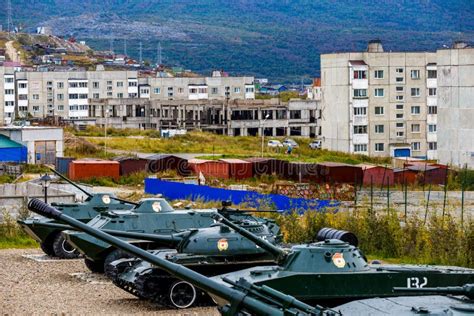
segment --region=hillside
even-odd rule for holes
[[[151,0],[146,2],[137,0],[86,0],[78,2],[63,0],[20,0],[14,2],[14,22],[30,30],[39,25],[53,26],[55,34],[85,39],[92,48],[99,49],[109,48],[111,37],[115,51],[122,53],[126,38],[128,53],[138,57],[139,40],[143,40],[143,57],[155,61],[158,41],[162,45],[164,62],[207,73],[213,69],[222,68],[234,74],[249,74],[268,77],[275,80],[297,81],[319,75],[319,53],[365,49],[367,40],[380,37],[388,50],[433,50],[458,39],[474,42],[474,2],[470,0],[421,0],[415,1],[381,0],[343,1],[325,0],[315,1],[263,0],[259,1],[243,0],[228,1],[224,0]],[[5,10],[1,10],[0,19],[4,19]]]

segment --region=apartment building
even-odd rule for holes
[[[326,54],[321,55],[322,107],[323,112],[322,129],[324,138],[323,147],[332,150],[370,155],[370,156],[417,157],[437,158],[437,56],[435,52],[384,52],[381,41],[370,41],[366,52],[357,52]]]
[[[457,42],[452,49],[441,49],[437,51],[438,87],[438,157],[441,163],[449,164],[460,167],[474,168],[474,48],[469,48],[464,42]]]
[[[0,125],[5,124],[10,124],[14,118],[16,103],[15,92],[15,88],[14,69],[9,67],[0,67]]]

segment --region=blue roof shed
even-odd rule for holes
[[[13,141],[4,135],[0,135],[0,162],[8,162],[27,163],[27,148],[19,143]]]

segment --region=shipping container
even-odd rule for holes
[[[120,175],[123,176],[129,175],[134,173],[147,171],[148,160],[146,159],[135,157],[117,157],[113,160],[119,162],[120,166]]]
[[[167,170],[176,170],[179,175],[184,176],[190,176],[192,173],[187,160],[180,157],[174,155],[164,154],[159,154],[151,156],[146,158],[148,161],[148,172],[155,173]]]
[[[318,173],[320,181],[328,183],[341,183],[360,184],[363,180],[363,175],[362,168],[360,167],[343,163],[329,162],[324,162],[322,163],[318,163]]]
[[[69,177],[73,180],[80,180],[84,179],[97,178],[108,177],[117,180],[119,179],[120,170],[120,166],[119,162],[115,161],[97,160],[76,160],[70,162],[69,167]]]
[[[252,163],[252,171],[254,176],[269,175],[276,175],[282,178],[288,173],[289,163],[288,161],[271,158],[260,158],[257,157],[253,158],[248,158],[244,160]]]
[[[445,184],[448,175],[449,169],[434,165],[413,165],[407,167],[408,170],[416,174],[417,184]]]
[[[229,165],[228,171],[229,169],[229,178],[238,179],[245,179],[250,178],[253,176],[252,165],[250,162],[238,159],[220,159],[219,162],[225,164]]]
[[[378,186],[384,185],[388,185],[392,186],[395,182],[395,178],[394,174],[393,169],[389,168],[385,166],[380,166],[368,164],[358,164],[357,166],[362,168],[363,174],[363,184],[366,186],[370,186],[372,182],[372,184]]]
[[[418,173],[416,172],[411,171],[406,168],[397,168],[393,170],[394,172],[395,183],[397,184],[404,185],[404,184],[411,185],[417,183],[417,177]]]
[[[57,171],[67,177],[69,177],[69,166],[70,162],[75,160],[75,158],[69,157],[57,157],[55,166]]]
[[[188,160],[188,164],[191,170],[197,175],[201,173],[206,177],[211,177],[225,179],[229,179],[229,169],[230,165],[221,162],[216,160],[210,160],[192,159]]]
[[[286,171],[285,178],[290,179],[301,182],[305,181],[308,182],[317,182],[321,180],[318,174],[318,168],[316,163],[290,162]]]

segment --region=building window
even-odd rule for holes
[[[396,113],[396,119],[403,119],[404,118],[404,114],[402,113]]]
[[[384,110],[383,106],[376,106],[375,109],[375,115],[382,115],[384,114]]]
[[[113,95],[114,94],[110,91],[108,92],[107,93],[107,97],[112,97]]]
[[[396,128],[404,128],[404,123],[403,122],[400,122],[396,123]]]
[[[57,94],[57,100],[64,100],[64,94]]]
[[[404,105],[402,104],[396,104],[396,110],[403,110],[404,109]]]
[[[428,114],[437,114],[437,106],[428,106]]]
[[[246,93],[253,93],[254,91],[254,87],[247,87],[246,89]]]
[[[123,99],[123,93],[117,93],[117,98],[121,99],[122,97]]]
[[[27,87],[27,83],[19,83],[18,87],[20,88],[18,89],[26,89]]]
[[[384,132],[384,125],[375,125],[375,133],[378,134],[383,134]]]
[[[404,78],[402,77],[396,77],[396,82],[403,82],[404,80]]]
[[[365,125],[355,125],[354,128],[354,134],[367,134],[367,126]]]
[[[22,112],[26,112],[28,111],[28,107],[26,106],[19,106],[19,111]],[[4,113],[6,114],[10,114],[10,116],[7,117],[11,117],[11,114],[11,113]]]
[[[413,151],[420,151],[421,147],[421,146],[420,142],[413,142],[411,145]]]
[[[366,98],[367,96],[367,90],[365,89],[354,89],[354,98]]]
[[[354,73],[354,77],[352,78],[357,79],[366,79],[366,71],[364,70],[355,70]]]
[[[429,88],[429,96],[436,96],[437,94],[437,89],[435,88]]]
[[[185,90],[181,87],[179,88],[178,89],[178,93],[183,93],[184,91]]]
[[[437,142],[428,142],[428,149],[431,150],[437,150]]]
[[[14,82],[14,78],[5,78],[5,83],[13,83]]]
[[[6,107],[10,106],[14,106],[14,101],[6,101],[5,104]]]
[[[217,87],[213,87],[212,89],[211,87],[211,93],[214,94],[218,94],[218,88]]]
[[[25,94],[20,94],[19,96],[18,94],[18,99],[21,100],[28,100],[28,96]]]
[[[383,152],[384,150],[384,143],[375,143],[375,151],[378,152]]]
[[[112,81],[107,81],[107,85],[112,85]],[[98,84],[98,83],[97,82],[97,84]],[[98,88],[98,85],[97,86]]]
[[[87,82],[70,82],[69,85],[70,88],[87,88]]]
[[[411,106],[411,114],[416,115],[420,114],[421,110],[420,106]]]
[[[429,124],[428,127],[428,132],[431,133],[435,133],[437,130],[437,125],[435,124]]]
[[[411,70],[411,78],[414,79],[420,79],[420,70]]]
[[[367,144],[355,144],[354,147],[354,152],[367,152]]]
[[[383,79],[384,77],[384,71],[382,70],[376,70],[374,73],[374,77],[377,79]]]
[[[404,69],[402,68],[396,68],[396,73],[403,73],[404,71]]]
[[[404,132],[402,131],[397,131],[396,133],[396,137],[404,137]]]
[[[58,105],[58,109],[59,111],[63,111],[64,109],[64,105]]]
[[[437,70],[428,70],[428,79],[436,79],[437,77]]]
[[[100,98],[99,93],[94,93],[93,95],[93,99],[99,99]]]
[[[136,81],[129,81],[128,84],[129,87],[137,87],[138,86],[138,82]]]
[[[397,101],[403,101],[404,100],[404,96],[402,95],[397,95],[396,98]]]
[[[290,110],[290,119],[301,119],[301,110]]]
[[[57,88],[60,89],[64,88],[64,82],[57,82]]]
[[[355,107],[354,110],[354,115],[357,116],[366,116],[367,114],[367,108],[365,107]]]
[[[375,90],[375,97],[383,97],[384,95],[384,89],[382,88],[378,88],[376,89]]]
[[[137,93],[129,93],[128,96],[128,98],[136,98],[137,97]]]
[[[411,88],[411,96],[414,97],[419,97],[420,95],[420,88]]]
[[[39,112],[40,108],[39,106],[33,106],[33,112]]]
[[[160,94],[161,92],[161,88],[157,87],[159,88],[154,88],[154,94]]]
[[[414,133],[419,133],[420,131],[420,124],[412,124],[411,127],[411,132]]]
[[[32,96],[33,100],[39,100],[39,95],[37,94],[33,94]]]
[[[6,89],[5,92],[6,95],[10,95],[14,94],[14,90],[12,89]]]
[[[201,94],[206,94],[207,92],[207,88],[198,88],[198,92]],[[240,88],[237,89],[239,89],[238,92],[235,93],[240,93]]]
[[[234,89],[234,93],[240,93],[241,91],[240,87],[235,87]]]
[[[396,92],[403,92],[404,91],[404,87],[402,86],[397,86],[396,88]]]
[[[190,88],[189,91],[189,93],[194,94],[196,94],[198,90],[196,89],[198,88]]]
[[[117,81],[116,84],[117,87],[123,87],[124,85],[122,81]]]

